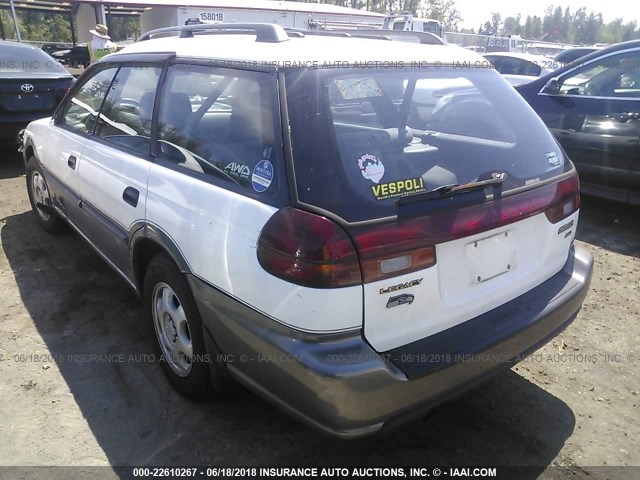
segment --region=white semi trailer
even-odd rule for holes
[[[163,27],[183,25],[197,22],[254,23],[275,23],[285,27],[309,30],[324,29],[352,29],[365,28],[374,29],[381,28],[384,20],[384,15],[365,11],[332,5],[286,1],[250,0],[240,2],[229,0],[189,0],[188,6],[171,6],[157,5],[163,0],[158,0],[156,4],[141,15],[141,32]]]

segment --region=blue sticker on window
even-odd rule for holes
[[[252,179],[251,177],[253,189],[257,192],[261,193],[268,189],[273,180],[274,173],[273,172],[273,166],[270,161],[266,160],[261,160],[255,167],[253,170]]]

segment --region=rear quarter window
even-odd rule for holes
[[[234,188],[241,192],[264,199],[282,199],[287,188],[279,112],[277,76],[271,73],[251,72],[196,65],[178,64],[170,67],[160,99],[158,122],[158,154],[160,158],[186,173]]]

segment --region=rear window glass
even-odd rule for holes
[[[26,48],[23,46],[14,46],[9,43],[2,43],[0,46],[0,74],[7,74],[12,73],[16,74],[25,73],[34,75],[43,74],[68,74],[68,72],[55,60],[45,52],[35,48]]]
[[[370,71],[348,74],[325,70],[290,72],[287,81],[289,110],[298,196],[302,202],[324,208],[351,222],[398,215],[398,199],[436,189],[440,187],[491,179],[498,173],[503,178],[502,191],[535,184],[562,173],[568,166],[559,147],[542,122],[515,90],[491,70],[470,69],[442,70],[436,71]]]

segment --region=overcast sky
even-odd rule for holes
[[[529,15],[543,16],[547,5],[561,6],[564,10],[568,6],[573,13],[582,6],[586,7],[588,12],[592,11],[602,13],[605,23],[619,17],[623,18],[624,22],[635,20],[640,24],[640,0],[564,0],[555,2],[544,0],[517,1],[513,0],[455,0],[455,6],[461,13],[463,20],[460,25],[461,27],[478,29],[480,25],[490,19],[492,11],[500,13],[503,19],[509,16],[517,16],[519,12],[524,20]]]

